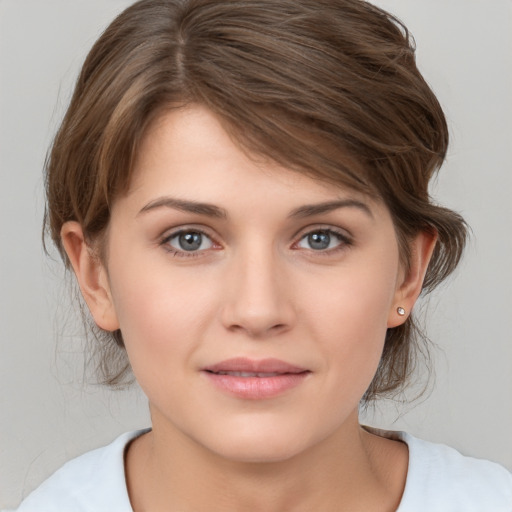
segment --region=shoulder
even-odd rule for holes
[[[480,512],[484,511],[501,512],[512,512],[512,474],[501,465],[488,461],[464,456],[454,449],[444,445],[420,440],[406,433],[396,433],[397,437],[409,446],[409,464],[407,480],[401,504],[397,512],[420,512],[424,511],[449,512]]]
[[[146,431],[135,431],[121,435],[109,445],[89,452],[70,461],[64,465],[22,502],[16,512],[39,512],[43,510],[47,512],[68,511],[84,512],[106,510],[113,512],[132,512],[125,481],[124,466],[124,450],[129,442]]]

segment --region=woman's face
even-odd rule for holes
[[[191,107],[167,114],[152,127],[142,144],[129,193],[115,202],[108,231],[107,275],[115,322],[120,326],[135,376],[149,398],[154,427],[230,459],[253,461],[283,460],[301,452],[356,423],[358,404],[376,372],[388,326],[398,325],[401,272],[395,232],[389,212],[383,204],[344,188],[325,184],[270,163],[248,157],[230,138],[208,109]]]

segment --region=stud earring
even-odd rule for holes
[[[403,316],[404,316],[406,312],[404,308],[402,307],[398,307],[397,310],[398,315]]]

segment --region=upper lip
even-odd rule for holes
[[[257,360],[241,357],[226,360],[201,368],[205,371],[214,373],[227,372],[265,373],[279,374],[292,373],[301,373],[309,370],[302,367],[297,366],[278,359],[272,358]]]

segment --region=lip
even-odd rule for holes
[[[281,360],[270,358],[271,359],[254,360],[247,358],[233,358],[204,367],[201,371],[215,387],[230,395],[245,399],[260,400],[278,396],[300,385],[311,372],[304,368],[296,366]]]

